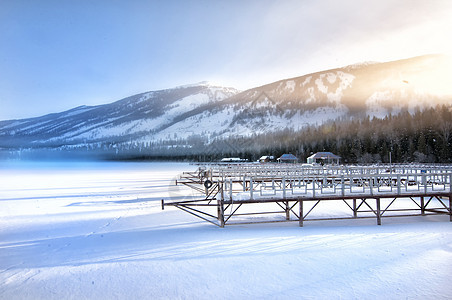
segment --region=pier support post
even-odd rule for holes
[[[425,215],[425,205],[424,196],[421,196],[420,198],[421,214],[421,215]]]
[[[225,224],[224,217],[224,201],[222,198],[221,200],[217,200],[218,210],[218,216],[219,226],[222,228],[224,228]]]
[[[452,222],[452,174],[450,174],[449,177],[449,208],[450,222]]]
[[[286,220],[289,221],[290,219],[290,212],[289,201],[285,201],[285,208]]]
[[[356,218],[357,218],[357,200],[355,197],[353,200],[353,217]]]
[[[381,215],[380,202],[380,198],[378,197],[376,198],[377,214],[377,225],[381,225]]]
[[[303,227],[304,216],[303,211],[303,200],[299,199],[298,198],[299,208],[299,227]]]
[[[450,193],[449,196],[449,208],[450,222],[452,222],[452,193]]]

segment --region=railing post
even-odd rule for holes
[[[341,191],[343,198],[345,195],[345,191],[344,180],[344,176],[342,173],[341,178]]]
[[[253,200],[253,179],[254,178],[250,177],[250,200]]]
[[[400,174],[397,174],[397,194],[400,195],[401,193],[401,181]]]
[[[229,190],[230,188],[229,193],[230,199],[232,202],[232,190],[233,186],[232,179],[231,177],[229,180]]]
[[[349,184],[350,192],[351,193],[353,192],[353,188],[354,182],[353,175],[350,175],[349,180],[350,180]]]
[[[449,175],[449,193],[451,193],[452,195],[452,173],[450,174]]]
[[[316,179],[317,178],[313,177],[312,180],[313,193],[313,197],[315,197],[315,189],[316,181],[315,183]]]
[[[286,199],[286,188],[285,177],[282,177],[283,194],[283,199]]]
[[[423,173],[422,176],[422,183],[424,186],[424,193],[427,194],[427,186],[426,173]]]

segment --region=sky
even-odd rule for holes
[[[138,93],[169,88],[203,81],[244,90],[279,80],[366,61],[389,61],[427,54],[452,52],[452,0],[380,0],[376,1],[354,0],[184,0],[168,0],[164,1],[138,0],[123,1],[113,0],[0,0],[0,120],[26,118],[62,111],[82,105],[95,105],[109,103]]]

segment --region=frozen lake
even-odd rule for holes
[[[197,169],[187,163],[51,162],[0,162],[0,299],[231,299],[401,299],[450,299],[452,288],[449,280],[452,273],[452,224],[447,216],[433,216],[385,219],[383,226],[376,226],[374,220],[331,221],[307,223],[303,229],[294,223],[229,226],[223,229],[216,227],[174,208],[161,209],[160,199],[180,199],[192,195],[191,191],[179,186],[174,187],[172,182],[180,172]]]

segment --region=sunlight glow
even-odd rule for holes
[[[408,84],[416,86],[416,93],[428,93],[433,95],[442,96],[452,95],[452,83],[450,77],[450,71],[452,68],[452,57],[448,56],[444,56],[442,63],[438,64],[434,64],[434,68],[428,65],[425,66],[428,71],[417,74],[411,78],[407,80]]]

